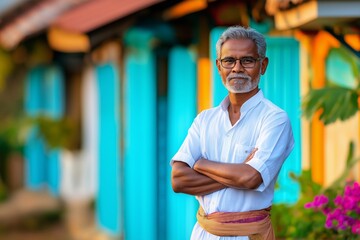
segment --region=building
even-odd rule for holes
[[[13,7],[3,14],[3,20],[0,24],[0,44],[9,51],[24,49],[27,55],[24,109],[28,116],[37,117],[45,115],[50,120],[48,140],[40,137],[34,131],[25,145],[25,186],[34,191],[46,189],[55,196],[73,200],[95,199],[97,225],[101,231],[110,236],[128,239],[186,239],[190,235],[195,219],[197,204],[194,198],[172,192],[169,179],[170,167],[168,162],[181,143],[193,119],[199,111],[218,104],[226,94],[215,68],[215,40],[228,25],[238,24],[254,27],[267,36],[270,63],[266,74],[261,81],[261,86],[266,96],[288,112],[292,123],[297,145],[281,171],[275,201],[293,203],[298,200],[299,186],[288,177],[289,171],[299,175],[303,168],[313,168],[314,180],[322,184],[328,184],[341,171],[324,163],[344,164],[342,157],[346,156],[347,144],[337,135],[339,130],[332,126],[326,127],[315,118],[309,123],[301,116],[301,98],[308,90],[309,83],[319,87],[324,85],[328,65],[336,64],[338,57],[335,53],[334,60],[328,60],[330,48],[349,47],[356,49],[358,45],[339,40],[344,35],[332,34],[338,27],[333,21],[329,26],[316,24],[323,18],[316,15],[310,20],[283,21],[294,12],[299,12],[304,7],[318,3],[322,6],[323,1],[282,1],[284,5],[278,5],[271,1],[211,1],[201,0],[175,1],[147,0],[138,1],[114,0],[87,0],[35,1],[29,0]],[[349,125],[349,131],[358,143],[358,118]],[[351,20],[345,22],[349,26],[358,26],[358,16],[349,11]],[[55,142],[48,151],[49,140],[62,136],[65,141]],[[349,2],[346,9],[356,9],[357,1]],[[325,133],[336,135],[330,142]],[[354,30],[355,38],[359,39],[359,32]],[[63,119],[69,120],[70,125],[64,124]],[[58,131],[51,135],[55,125]]]

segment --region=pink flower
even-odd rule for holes
[[[311,208],[315,210],[320,210],[326,217],[325,224],[325,228],[329,229],[333,229],[341,231],[346,231],[351,234],[360,235],[360,184],[354,181],[353,185],[349,185],[345,186],[343,195],[336,196],[333,200],[335,207],[328,204],[329,200],[327,196],[323,195],[319,195],[315,196],[313,201],[309,202],[304,205],[305,208]]]
[[[353,234],[355,234],[360,235],[360,222],[358,219],[352,226],[351,230]]]
[[[328,197],[324,195],[319,195],[315,196],[315,197],[313,202],[306,203],[304,206],[305,208],[309,208],[320,209],[324,207],[328,202]]]

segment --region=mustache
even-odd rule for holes
[[[226,79],[228,80],[226,81],[229,81],[235,78],[242,78],[249,81],[251,80],[251,77],[245,74],[239,73],[235,74],[232,74],[228,75]]]

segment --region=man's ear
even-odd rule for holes
[[[219,74],[221,71],[221,69],[220,62],[217,58],[216,60],[216,64]]]
[[[261,65],[261,75],[264,75],[266,71],[268,65],[269,59],[266,57],[262,60]]]

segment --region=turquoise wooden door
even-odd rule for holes
[[[187,134],[188,129],[195,117],[197,109],[196,98],[196,59],[194,54],[189,49],[181,47],[174,47],[171,51],[169,56],[168,111],[168,136],[167,140],[168,148],[168,162],[180,147]],[[191,232],[196,220],[196,211],[198,207],[198,203],[194,196],[183,194],[177,194],[173,192],[170,183],[170,176],[171,168],[169,165],[168,170],[168,196],[167,217],[168,221],[167,230],[167,239],[176,240],[190,239]]]
[[[288,158],[282,168],[278,178],[279,188],[275,191],[274,202],[294,203],[298,200],[299,194],[299,185],[289,178],[289,173],[292,172],[299,175],[301,171],[301,138],[300,119],[301,115],[300,110],[300,95],[299,60],[299,44],[294,38],[272,37],[267,37],[267,55],[269,58],[269,65],[265,75],[260,79],[260,86],[265,96],[287,112],[291,121],[293,129],[295,141],[295,146],[293,151]],[[214,106],[218,105],[223,99],[227,95],[227,91],[223,85],[215,65],[216,57],[215,45],[217,40],[225,28],[219,27],[212,30],[210,36],[210,55],[213,65],[212,69],[213,93],[213,102]]]
[[[98,90],[99,123],[98,130],[99,141],[98,160],[98,189],[96,210],[98,222],[101,228],[105,229],[110,235],[118,236],[122,234],[122,205],[120,196],[122,191],[120,174],[121,170],[120,160],[120,106],[119,108],[120,100],[119,77],[115,64],[108,63],[96,67],[96,75]]]
[[[284,164],[280,172],[278,179],[279,189],[275,190],[274,202],[278,203],[282,202],[287,203],[294,203],[298,200],[300,190],[298,184],[289,178],[289,173],[292,172],[298,175],[301,173],[301,136],[300,121],[301,117],[300,106],[300,84],[299,61],[299,44],[294,38],[274,37],[267,37],[267,42],[268,46],[267,55],[269,58],[269,64],[266,73],[262,78],[260,83],[260,87],[263,91],[265,96],[281,108],[287,112],[291,122],[295,140],[295,146],[292,152]]]
[[[45,144],[42,138],[39,137],[37,128],[33,128],[30,133],[26,141],[24,149],[25,165],[25,186],[31,190],[38,190],[43,189],[46,182],[46,166]],[[44,77],[45,69],[44,67],[35,67],[29,71],[26,79],[25,90],[25,113],[30,117],[35,117],[43,112],[44,104],[44,92],[43,81]]]
[[[28,116],[35,118],[41,115],[44,115],[51,119],[60,119],[64,113],[64,80],[60,67],[53,65],[55,66],[39,66],[34,68],[29,71],[25,87],[25,111]],[[26,163],[25,175],[26,179],[26,186],[32,190],[36,190],[48,188],[53,195],[59,195],[60,173],[60,149],[54,149],[49,147],[39,133],[39,129],[35,126],[31,131],[26,143],[24,152]]]
[[[216,106],[220,104],[220,103],[223,99],[228,93],[222,82],[216,66],[216,50],[215,46],[218,39],[222,33],[222,32],[226,29],[222,27],[218,27],[213,29],[210,33],[210,48],[209,50],[210,54],[210,58],[212,65],[211,64],[212,84],[212,93],[213,99],[212,97],[213,106]]]
[[[156,151],[157,143],[156,116],[157,112],[156,105],[156,64],[154,52],[152,50],[151,41],[153,37],[152,32],[142,29],[131,29],[126,35],[129,45],[129,51],[125,59],[125,66],[126,78],[125,83],[124,126],[124,209],[125,239],[130,240],[144,239],[151,240],[157,240],[157,176]]]

